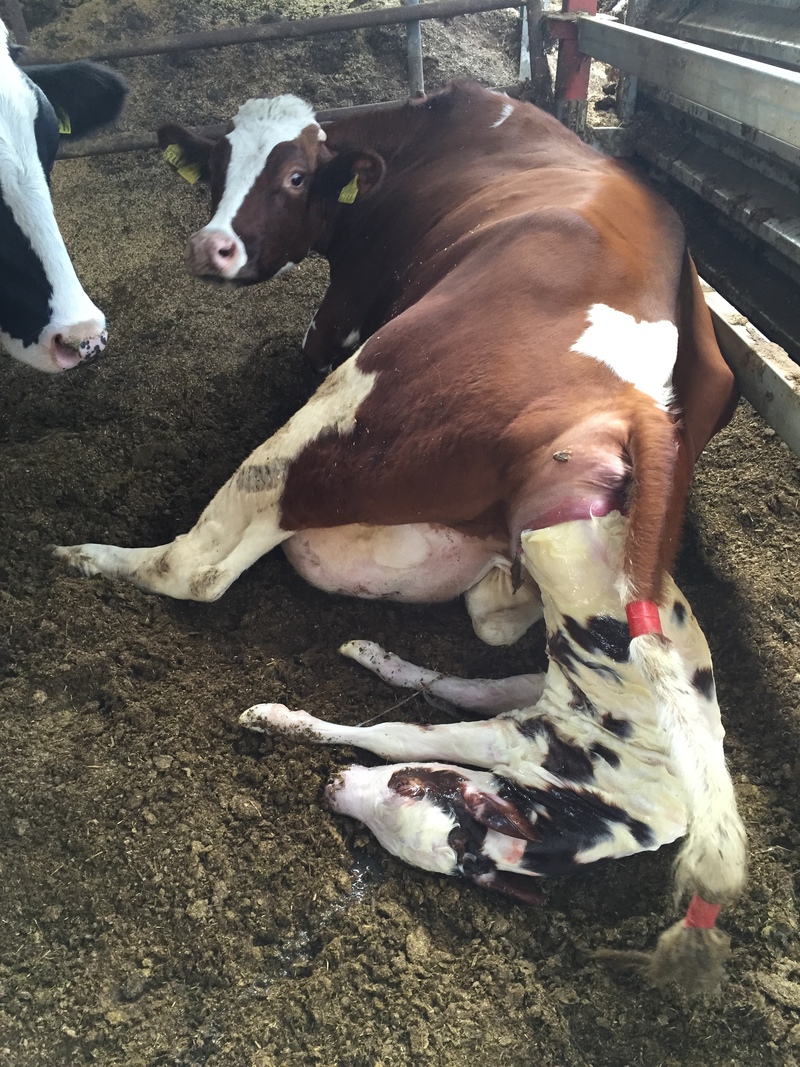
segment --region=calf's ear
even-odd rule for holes
[[[126,83],[117,73],[106,67],[85,60],[63,63],[22,68],[29,79],[39,86],[52,105],[59,120],[60,131],[73,137],[85,136],[116,120],[120,113],[128,91]]]
[[[198,179],[205,180],[209,179],[209,160],[215,142],[207,138],[197,135],[179,124],[168,124],[159,128],[157,132],[159,146],[164,150],[163,154],[168,163],[183,177],[193,185]]]

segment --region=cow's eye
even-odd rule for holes
[[[305,174],[298,172],[293,172],[290,178],[290,182],[293,187],[298,188],[302,185],[305,179]]]

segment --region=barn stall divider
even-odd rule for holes
[[[730,0],[728,14],[713,3],[711,17],[702,18],[703,3],[671,18],[662,8],[654,19],[660,33],[640,27],[651,15],[645,0],[628,0],[625,23],[597,14],[597,0],[563,0],[561,13],[545,11],[546,0],[531,0],[519,9],[524,22],[519,85],[501,87],[513,95],[524,93],[544,107],[550,104],[560,120],[607,153],[635,159],[664,185],[686,219],[692,250],[709,291],[709,302],[722,351],[737,376],[743,394],[798,455],[800,449],[800,308],[793,294],[800,279],[800,226],[794,206],[800,187],[800,31],[785,17],[786,7],[763,0],[755,8],[774,17],[759,34],[741,17],[739,0]],[[409,96],[423,94],[420,22],[518,6],[503,0],[406,0],[402,6],[156,37],[97,51],[85,58],[66,54],[58,59],[87,58],[104,61],[248,43],[266,43],[346,30],[408,24]],[[600,127],[587,125],[589,73],[592,58],[618,69],[622,75],[617,106],[619,125]],[[155,132],[129,135],[110,135],[62,149],[61,158],[157,148]],[[6,0],[7,13],[20,41],[28,37],[19,0]],[[559,45],[552,96],[546,50],[555,40]],[[351,108],[318,112],[322,120],[339,117]],[[692,36],[734,50],[733,54],[693,41]],[[742,314],[774,343],[757,339]],[[395,106],[397,100],[359,106],[357,110]],[[202,127],[197,131],[217,136],[224,126]],[[30,55],[25,63],[47,62],[49,57]],[[735,51],[756,51],[757,59]]]

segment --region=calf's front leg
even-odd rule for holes
[[[437,760],[458,760],[474,767],[490,768],[506,764],[510,755],[522,743],[519,725],[511,718],[497,718],[475,722],[464,722],[429,726],[395,722],[362,727],[341,725],[317,718],[302,710],[293,711],[281,704],[266,703],[253,706],[240,715],[239,722],[250,729],[266,733],[273,731],[298,734],[305,740],[334,745],[353,745],[389,759]]]

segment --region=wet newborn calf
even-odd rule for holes
[[[612,580],[623,552],[625,520],[617,513],[595,520],[581,520],[522,534],[523,561],[542,591],[548,638],[548,672],[493,682],[444,678],[406,663],[369,643],[352,642],[341,650],[395,685],[422,690],[494,718],[436,726],[391,723],[362,727],[338,726],[277,704],[256,704],[240,720],[254,730],[292,732],[323,743],[355,745],[396,762],[378,767],[350,766],[330,784],[325,795],[335,811],[361,819],[392,854],[427,870],[463,877],[531,902],[537,899],[533,877],[565,874],[594,861],[654,850],[686,833],[689,816],[686,788],[674,763],[660,705],[666,688],[678,691],[705,726],[704,742],[720,772],[710,794],[709,828],[735,804],[722,753],[723,734],[708,647],[688,605],[670,578],[666,581],[659,609],[664,635],[674,645],[674,676],[655,681],[632,654],[624,606]]]

